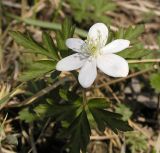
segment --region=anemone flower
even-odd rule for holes
[[[82,87],[86,88],[90,87],[96,78],[97,74],[97,67],[103,72],[108,75],[112,77],[125,77],[127,76],[129,71],[129,67],[127,61],[123,58],[115,54],[116,53],[121,51],[129,47],[130,42],[129,40],[121,39],[114,40],[110,43],[106,45],[106,44],[108,37],[108,29],[105,24],[101,23],[95,23],[89,30],[88,35],[86,40],[84,41],[78,38],[70,38],[66,40],[66,46],[74,51],[75,53],[62,59],[57,63],[56,68],[59,71],[70,71],[75,70],[80,68],[78,79],[80,84],[82,85]]]

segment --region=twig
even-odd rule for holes
[[[36,0],[34,0],[34,5],[31,7],[30,8],[23,17],[23,18],[27,18],[32,17],[34,20],[36,16],[36,13],[40,12],[40,11],[46,7],[46,5],[45,0],[40,0],[42,1]]]
[[[10,7],[21,9],[21,5],[19,3],[15,3],[10,1],[3,0],[2,3],[4,5]]]
[[[134,128],[140,132],[149,139],[151,139],[150,135],[147,134],[149,133],[147,133],[137,125],[137,124],[130,120],[128,120],[130,126]],[[151,140],[149,141],[152,146],[154,146],[154,142]]]
[[[41,131],[38,137],[35,142],[35,146],[38,142],[38,141],[42,136],[49,123],[51,119],[49,118],[46,122]],[[31,153],[33,148],[32,148],[27,152],[30,153]]]
[[[160,11],[158,10],[152,10],[145,7],[144,8],[134,5],[127,3],[126,2],[126,1],[121,2],[123,1],[118,1],[116,0],[116,2],[118,5],[123,7],[124,8],[134,10],[141,12],[148,13],[152,12],[151,11],[155,13],[153,14],[157,14],[155,15],[160,16]]]
[[[6,28],[3,32],[2,36],[1,37],[1,43],[2,41],[6,36],[7,35],[9,30],[10,30],[12,23],[9,23]]]
[[[29,127],[31,127],[29,129],[29,133],[30,141],[33,153],[38,153],[37,150],[36,145],[34,140],[33,131],[33,124],[31,123]]]
[[[109,143],[109,153],[113,153],[113,144],[111,140]]]
[[[117,83],[131,78],[145,73],[150,71],[154,70],[153,67],[151,68],[137,72],[134,73],[127,76],[128,77],[116,79],[109,82],[105,84],[100,85],[97,87],[101,88],[107,86],[105,85],[109,85]]]
[[[128,60],[128,63],[131,64],[145,63],[153,63],[160,62],[160,59],[144,59],[140,60]]]
[[[156,151],[156,153],[160,153],[160,132],[159,132],[157,140],[155,147]]]
[[[19,120],[19,116],[6,120],[6,122],[4,123],[9,124],[14,121]]]
[[[107,88],[109,91],[113,96],[117,102],[118,103],[120,104],[121,102],[117,96],[109,85],[107,85]]]
[[[120,104],[121,102],[117,96],[109,85],[106,85],[106,87],[108,90],[112,95],[116,101]],[[101,80],[104,84],[107,84],[105,81]]]
[[[0,153],[16,153],[16,152],[8,150],[4,148],[2,148],[2,152],[0,149],[1,152]]]
[[[90,140],[104,140],[113,139],[117,138],[117,136],[113,135],[115,136],[90,136]]]
[[[83,107],[86,108],[84,107],[88,104],[87,103],[86,90],[84,89],[82,90],[83,98]]]
[[[28,105],[32,103],[39,98],[50,92],[52,90],[65,82],[70,81],[70,79],[68,78],[65,78],[61,79],[53,84],[53,85],[47,87],[36,93],[36,94],[29,98],[25,100],[20,104],[10,105],[6,106],[7,108],[10,107],[20,107]]]
[[[156,115],[158,123],[158,129],[160,126],[160,119],[159,121],[160,117],[160,94],[158,94],[157,102],[158,100],[157,106],[157,110]]]
[[[23,17],[25,15],[27,6],[27,1],[25,0],[21,0],[21,17]]]
[[[3,134],[1,134],[5,131],[3,131],[4,127],[4,125],[8,116],[8,114],[7,114],[4,119],[2,123],[1,125],[0,123],[0,153],[3,153],[2,148],[1,141],[3,140],[2,137],[3,139]]]

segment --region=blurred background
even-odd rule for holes
[[[76,27],[75,37],[81,37],[84,39],[90,26],[97,22],[104,22],[110,29],[111,34],[117,31],[121,28],[135,27],[140,25],[144,25],[144,30],[140,36],[136,38],[141,44],[143,48],[150,51],[149,58],[155,59],[156,58],[160,59],[160,0],[20,0],[0,0],[0,101],[0,113],[0,153],[27,153],[31,152],[36,153],[60,153],[62,148],[66,145],[66,140],[57,138],[57,135],[61,129],[61,124],[54,121],[51,117],[41,120],[36,116],[27,110],[22,110],[24,102],[40,90],[47,86],[44,80],[29,81],[23,87],[18,78],[28,67],[35,60],[45,58],[41,55],[37,55],[26,53],[24,48],[16,43],[9,34],[10,31],[19,31],[24,33],[29,32],[37,42],[42,43],[42,31],[46,31],[50,33],[55,42],[56,32],[61,29],[61,25],[65,18],[69,18]],[[97,88],[88,93],[88,96],[98,95],[106,97],[113,102],[115,112],[122,114],[124,120],[128,120],[130,125],[134,128],[134,131],[123,134],[116,135],[106,127],[104,134],[93,128],[90,142],[87,149],[89,153],[160,153],[160,71],[159,62],[147,64],[136,64],[131,66],[130,74],[126,79],[113,80],[100,73]],[[53,90],[48,94],[56,95],[57,90]],[[123,36],[123,31],[118,34]],[[21,102],[21,107],[18,106]],[[49,78],[47,81],[50,82]]]

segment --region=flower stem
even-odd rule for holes
[[[83,94],[83,107],[86,108],[84,107],[88,104],[87,103],[86,90],[84,88],[82,92]]]

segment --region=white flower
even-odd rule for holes
[[[125,77],[127,76],[129,71],[129,67],[127,61],[123,58],[113,53],[116,53],[121,51],[129,47],[130,41],[122,39],[117,39],[106,45],[107,40],[108,36],[108,28],[102,23],[96,23],[90,28],[88,34],[86,42],[82,40],[77,38],[70,38],[66,40],[66,43],[67,47],[71,49],[78,53],[76,53],[64,58],[57,63],[56,68],[57,70],[62,71],[70,71],[81,68],[78,79],[80,84],[85,88],[87,88],[91,86],[95,79],[97,75],[97,67],[106,74],[113,77]]]

